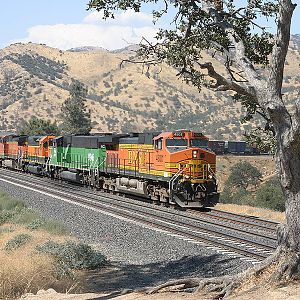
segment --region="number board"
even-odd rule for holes
[[[173,135],[173,137],[184,137],[184,132],[174,132]]]
[[[203,137],[203,134],[201,133],[194,132],[194,137]]]

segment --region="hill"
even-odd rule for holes
[[[120,67],[120,63],[132,55],[131,47],[111,52],[101,48],[83,47],[64,51],[52,48],[45,45],[29,43],[25,44],[17,43],[0,50],[0,130],[5,131],[18,130],[24,120],[28,120],[33,115],[47,119],[60,120],[60,106],[69,94],[69,86],[72,80],[79,80],[88,87],[88,107],[91,112],[94,132],[101,132],[105,131],[120,132],[174,129],[187,128],[204,132],[214,138],[226,138],[239,139],[245,131],[251,129],[253,124],[241,124],[240,120],[243,115],[243,109],[240,104],[233,101],[230,96],[220,92],[215,94],[204,87],[200,93],[195,87],[187,85],[176,76],[177,70],[165,65],[160,68],[143,69],[141,65],[127,63]],[[300,59],[299,42],[299,36],[295,36],[291,43],[286,66],[283,91],[285,100],[290,104],[296,99],[300,83],[299,66]],[[223,68],[219,62],[218,68]]]

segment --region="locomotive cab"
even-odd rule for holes
[[[217,182],[215,174],[216,170],[216,155],[212,152],[208,150],[208,145],[209,139],[201,133],[194,132],[186,131],[165,132],[154,138],[155,160],[157,165],[164,170],[164,177],[169,177],[169,190],[171,201],[175,199],[175,202],[181,206],[197,206],[197,203],[202,203],[206,206],[214,205],[218,201]],[[178,195],[182,195],[181,199],[178,199]],[[183,198],[187,204],[183,203]]]
[[[52,144],[55,137],[56,136],[49,135],[51,136],[32,136],[28,138],[28,144],[27,155],[28,159],[29,159],[37,163],[43,163],[47,161],[51,153]]]

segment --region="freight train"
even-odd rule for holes
[[[184,208],[191,208],[213,206],[218,202],[219,194],[217,189],[216,168],[216,154],[208,149],[209,139],[201,133],[186,130],[174,131],[175,132],[115,134],[106,133],[86,136],[73,135],[61,136],[27,136],[11,134],[0,134],[0,166],[61,180],[80,183],[84,185],[111,192],[138,195],[148,199],[152,202]]]
[[[270,152],[266,149],[265,151],[261,151],[256,145],[251,145],[245,141],[234,141],[214,140],[209,140],[208,147],[210,150],[219,155],[227,154],[240,155],[254,155],[267,154]]]

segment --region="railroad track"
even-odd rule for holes
[[[266,232],[266,228],[261,229],[260,225],[256,224],[252,228],[250,223],[245,221],[235,222],[224,218],[208,218],[208,215],[198,214],[187,212],[178,211],[141,202],[137,202],[131,199],[105,193],[97,193],[91,190],[82,188],[68,184],[53,181],[47,178],[42,178],[4,169],[0,169],[0,180],[4,181],[17,186],[44,194],[71,203],[131,222],[187,240],[188,242],[201,244],[218,251],[243,258],[255,263],[260,261],[272,254],[276,247],[276,237],[272,229]],[[56,189],[59,185],[60,189]]]
[[[208,221],[215,220],[215,222],[226,222],[227,226],[231,227],[237,225],[237,226],[241,225],[245,228],[247,228],[251,231],[256,231],[258,235],[263,235],[267,237],[272,237],[276,236],[279,223],[274,221],[262,219],[257,217],[246,215],[233,213],[225,211],[214,209],[216,208],[210,208],[205,211],[198,211],[194,213],[202,216],[202,217],[207,219]]]
[[[214,208],[212,208],[210,212],[210,215],[215,215],[224,218],[224,217],[228,218],[228,216],[233,220],[240,221],[240,220],[245,223],[267,229],[267,230],[276,231],[279,224],[279,222],[277,222],[260,218],[253,216],[246,215],[234,213],[226,211],[219,210]]]

